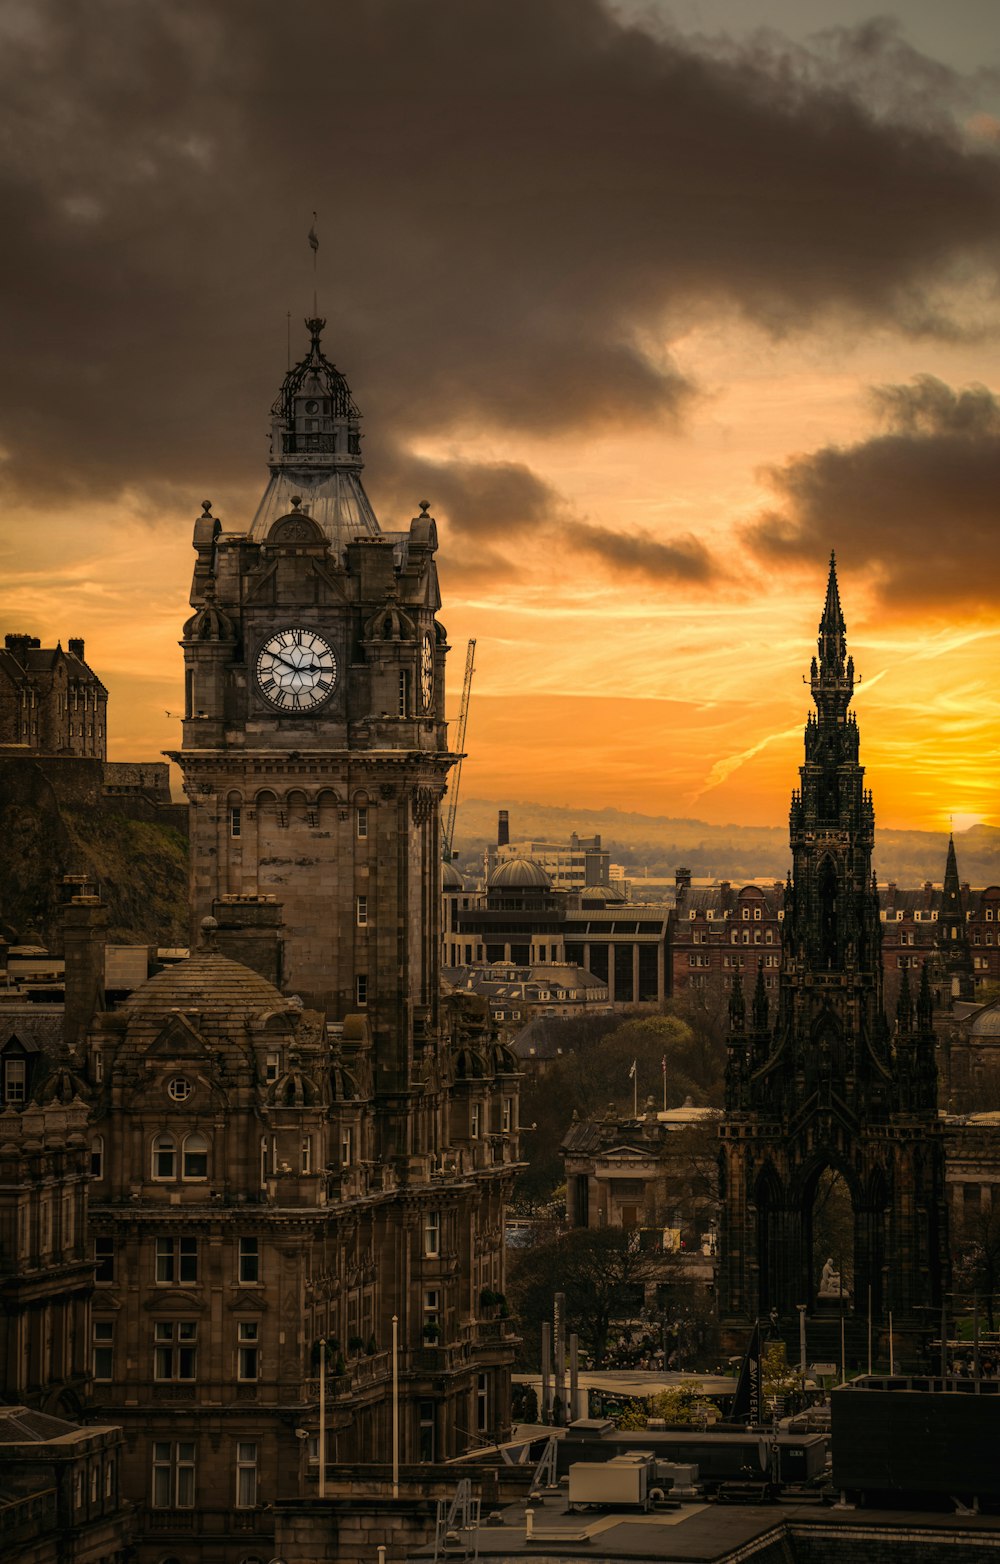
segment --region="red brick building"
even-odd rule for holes
[[[776,989],[780,966],[784,887],[778,881],[767,885],[749,883],[735,889],[729,880],[706,885],[693,885],[690,871],[680,867],[676,872],[676,906],[671,920],[670,943],[671,994],[678,995],[693,988],[706,988],[724,979],[727,990],[736,970],[755,977],[758,965],[762,963],[766,989]]]

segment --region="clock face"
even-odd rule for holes
[[[430,635],[426,633],[422,641],[420,664],[420,675],[421,691],[424,710],[429,710],[433,698],[434,680],[434,664],[433,647]]]
[[[274,707],[285,713],[308,712],[322,704],[333,691],[337,680],[337,659],[332,647],[322,636],[311,630],[300,628],[291,628],[274,633],[264,644],[257,655],[256,676],[260,691]]]

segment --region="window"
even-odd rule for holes
[[[239,1282],[243,1284],[253,1284],[259,1282],[260,1278],[259,1251],[259,1240],[255,1237],[241,1237],[239,1241],[238,1264]]]
[[[357,808],[356,815],[356,835],[358,840],[365,840],[368,836],[368,808],[364,806]]]
[[[105,1485],[104,1490],[106,1499],[113,1499],[115,1495],[115,1462],[114,1457],[109,1457],[105,1466]]]
[[[113,1347],[114,1325],[112,1321],[93,1320],[92,1325],[92,1373],[95,1381],[107,1382],[113,1379]]]
[[[425,1213],[424,1217],[423,1240],[423,1254],[428,1257],[437,1257],[440,1253],[441,1223],[440,1211],[433,1210]]]
[[[358,895],[356,898],[356,922],[359,927],[367,926],[368,922],[368,900],[367,895]]]
[[[190,1082],[182,1076],[177,1076],[170,1079],[167,1086],[167,1092],[172,1101],[180,1103],[186,1101],[191,1094],[193,1089]]]
[[[153,1441],[153,1470],[152,1503],[155,1508],[172,1508],[189,1509],[195,1506],[195,1443],[184,1441],[179,1442]]]
[[[409,715],[411,702],[410,697],[410,670],[400,669],[398,683],[398,717],[405,717]]]
[[[198,1240],[192,1236],[177,1237],[161,1237],[156,1239],[156,1258],[155,1279],[158,1284],[193,1283],[198,1280]]]
[[[207,1138],[198,1131],[185,1137],[183,1148],[183,1179],[188,1180],[203,1180],[207,1178],[209,1144]]]
[[[22,1058],[9,1058],[4,1063],[4,1102],[11,1104],[19,1104],[24,1103],[26,1096],[26,1089],[27,1071],[26,1060]]]
[[[502,1101],[502,1122],[501,1126],[504,1133],[511,1133],[513,1129],[513,1099],[506,1097]]]
[[[440,1290],[436,1288],[424,1289],[423,1300],[423,1328],[425,1340],[436,1340],[439,1334]]]
[[[95,1281],[99,1283],[110,1283],[114,1281],[114,1263],[115,1259],[114,1240],[111,1236],[96,1236],[94,1243]]]
[[[341,1131],[341,1165],[345,1167],[351,1165],[353,1158],[353,1131],[351,1126],[344,1126]]]
[[[430,1400],[420,1400],[418,1404],[419,1430],[419,1459],[423,1462],[433,1462],[436,1457],[435,1414],[435,1403]]]
[[[266,1184],[268,1168],[268,1141],[266,1136],[261,1138],[260,1145],[260,1182],[262,1187]]]
[[[308,1176],[312,1171],[312,1138],[309,1136],[304,1136],[301,1142],[301,1173]]]
[[[750,913],[748,906],[743,906],[741,910],[741,916],[744,921],[748,921]]]
[[[257,1446],[256,1442],[237,1441],[236,1481],[236,1508],[253,1508],[257,1502]]]
[[[485,1434],[489,1427],[489,1376],[484,1373],[477,1376],[476,1407],[476,1428],[479,1433]]]
[[[366,974],[358,974],[356,977],[356,1002],[358,1006],[366,1006],[368,1002],[368,979]]]
[[[754,919],[757,921],[761,921],[762,917],[762,910],[760,906],[754,906]]]
[[[265,1082],[272,1083],[278,1079],[281,1072],[281,1062],[282,1056],[280,1050],[268,1050],[265,1056]]]
[[[90,1467],[90,1501],[92,1505],[97,1503],[99,1492],[99,1468],[96,1463],[92,1463]]]
[[[197,1323],[193,1321],[159,1321],[154,1323],[154,1379],[158,1381],[194,1381],[196,1374],[197,1344]]]
[[[103,1168],[104,1146],[103,1136],[97,1135],[91,1139],[90,1162],[90,1173],[93,1178],[98,1179],[103,1178]]]
[[[242,811],[240,807],[231,807],[229,811],[229,832],[231,838],[239,838],[241,835]]]
[[[176,1143],[172,1135],[162,1134],[154,1139],[152,1149],[152,1179],[157,1180],[174,1180],[177,1175],[177,1156]]]
[[[259,1323],[255,1321],[238,1323],[238,1378],[242,1381],[256,1381],[259,1376]]]

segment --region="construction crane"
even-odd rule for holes
[[[443,860],[450,864],[454,855],[453,846],[461,775],[465,744],[476,643],[474,638],[469,640],[468,645],[458,729],[456,750],[458,757],[452,777],[448,797],[447,815],[443,831]]]

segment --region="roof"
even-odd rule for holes
[[[1000,1000],[996,1000],[984,1006],[971,1020],[968,1028],[970,1036],[979,1039],[1000,1039]]]
[[[287,1011],[293,1008],[291,1002],[258,973],[214,950],[204,948],[152,977],[136,989],[122,1006],[132,1022],[149,1018],[158,1022],[172,1010],[199,1012],[202,1021],[230,1022],[235,1018],[248,1018],[262,1012]]]
[[[466,884],[461,874],[451,862],[445,862],[442,867],[442,887],[447,890],[464,890]]]
[[[0,1444],[15,1443],[44,1442],[80,1432],[79,1425],[20,1405],[0,1407]]]
[[[524,858],[508,859],[498,865],[489,875],[489,889],[548,889],[551,885],[550,878],[542,867],[532,860]]]

